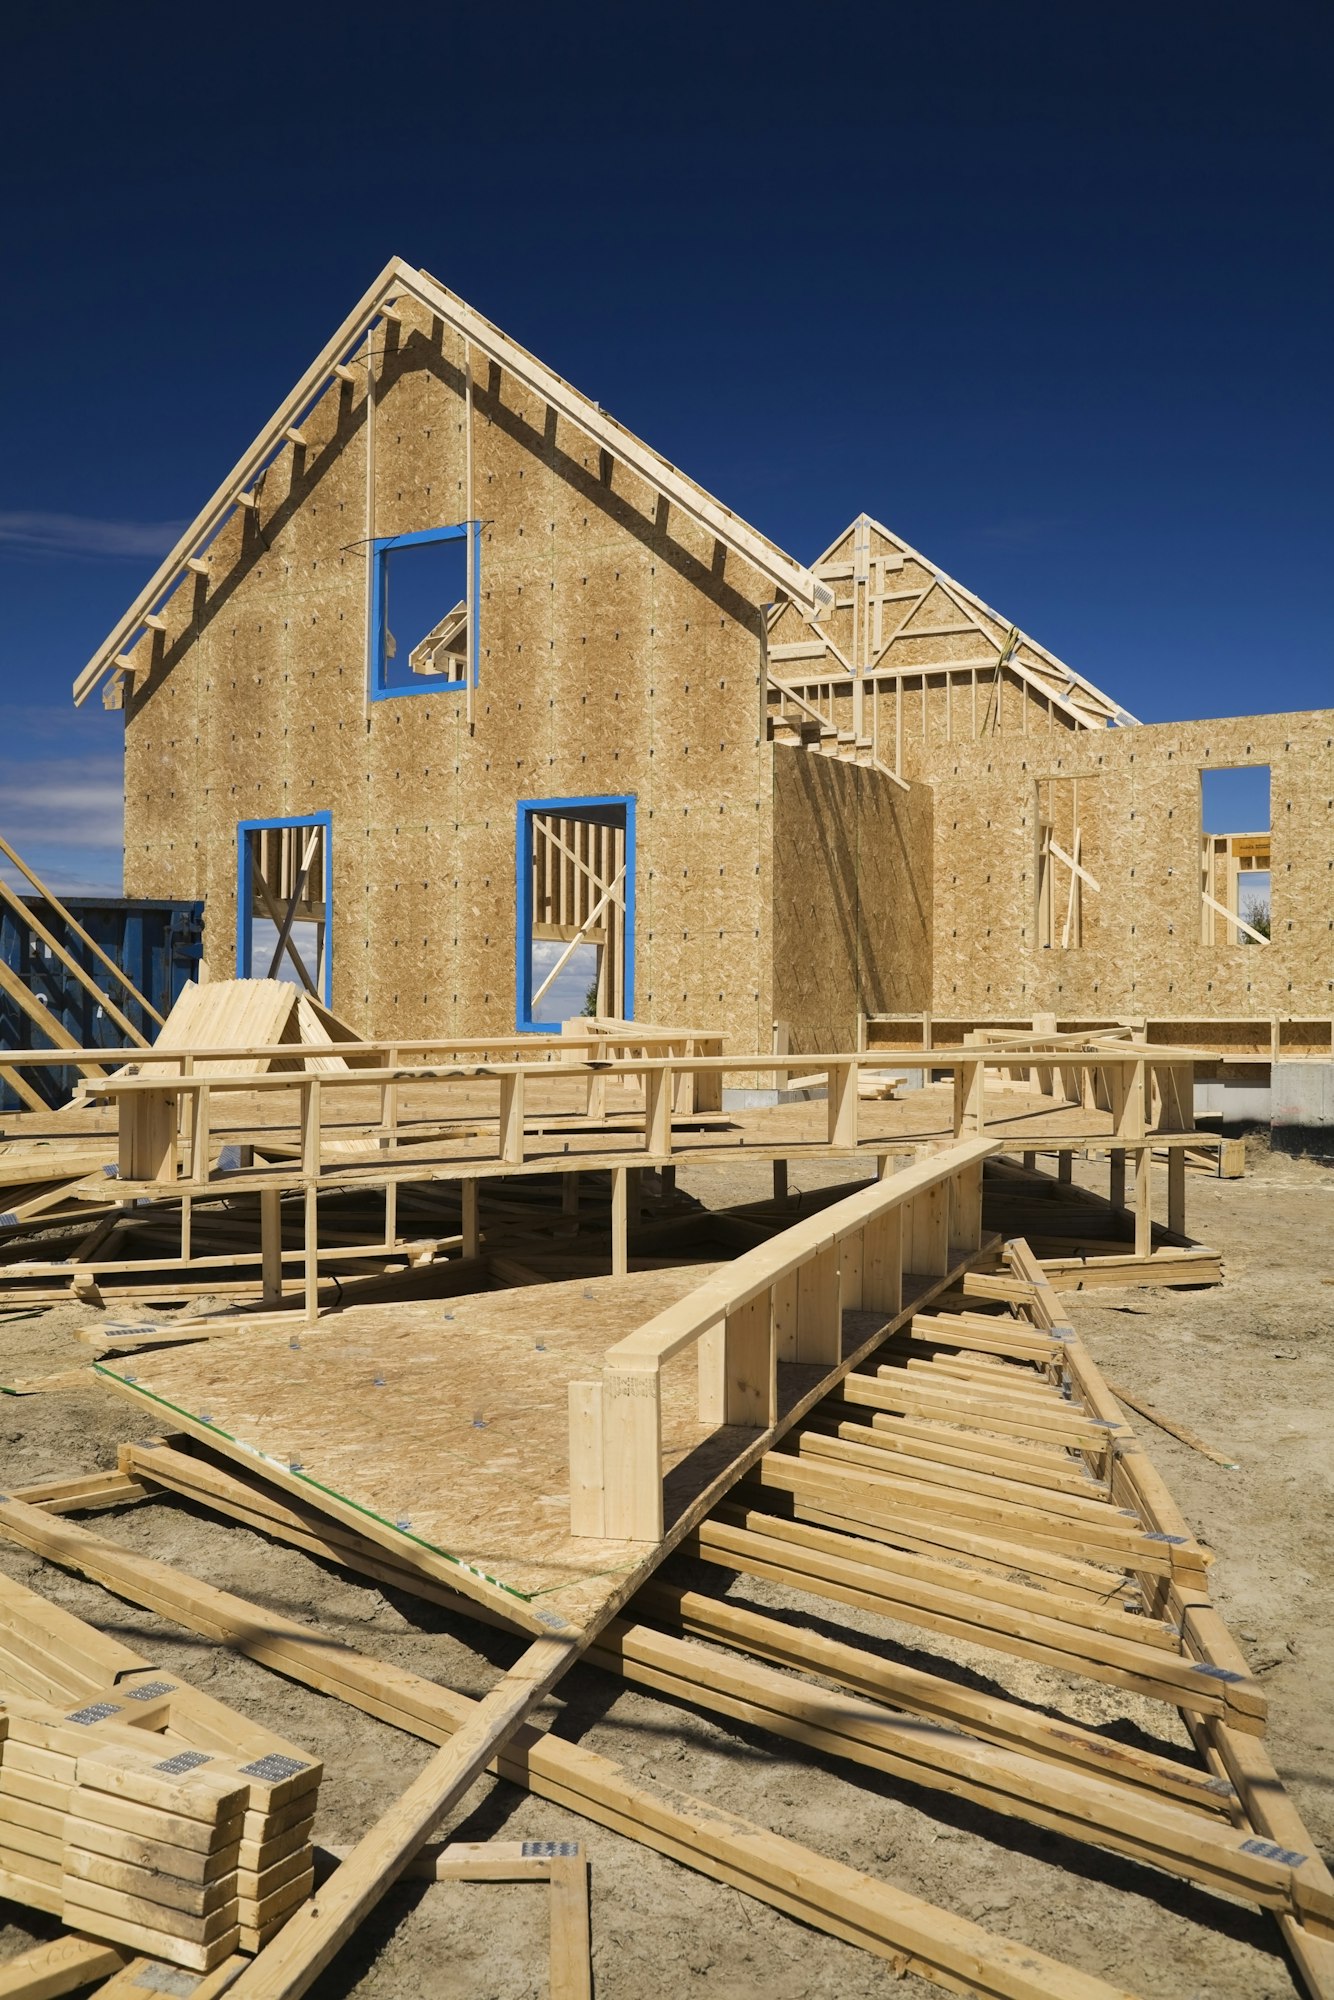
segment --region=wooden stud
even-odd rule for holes
[[[628,1270],[628,1209],[627,1168],[616,1167],[611,1170],[611,1267],[613,1276],[625,1276]]]

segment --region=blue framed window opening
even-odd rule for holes
[[[274,978],[297,984],[324,1006],[332,1007],[332,814],[323,811],[295,817],[247,820],[238,823],[237,928],[236,976]]]
[[[634,1008],[635,798],[629,794],[517,801],[516,836],[516,1028],[521,1032],[549,1031],[563,1021],[588,1013],[631,1020]]]
[[[479,680],[480,536],[475,522],[463,522],[371,541],[371,614],[369,691],[372,700],[463,690]]]

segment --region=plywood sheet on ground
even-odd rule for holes
[[[600,1372],[606,1348],[701,1283],[710,1267],[695,1266],[395,1305],[354,1308],[300,1334],[263,1328],[192,1348],[154,1354],[103,1372],[161,1403],[164,1423],[182,1421],[235,1455],[263,1454],[266,1473],[279,1469],[317,1505],[338,1497],[409,1542],[404,1553],[439,1557],[534,1605],[555,1595],[567,1617],[570,1588],[628,1573],[643,1555],[643,1545],[573,1539],[569,1534],[568,1383]],[[696,1363],[687,1355],[663,1372],[663,1475],[697,1493],[754,1433],[713,1429],[698,1422]]]
[[[568,1384],[598,1372],[607,1348],[697,1286],[711,1267],[692,1266],[428,1301],[348,1309],[313,1328],[256,1329],[197,1346],[142,1355],[97,1369],[107,1382],[151,1410],[165,1428],[185,1431],[394,1551],[399,1558],[509,1616],[528,1629],[585,1630],[602,1622],[777,1433],[700,1424],[696,1356],[690,1349],[663,1370],[662,1418],[665,1538],[659,1545],[572,1537],[568,1529]],[[843,1313],[842,1366],[779,1364],[777,1432],[883,1338],[887,1327],[880,1312],[849,1309]],[[904,1320],[952,1282],[947,1274],[930,1279],[904,1275]]]

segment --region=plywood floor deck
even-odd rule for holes
[[[106,1382],[148,1407],[164,1430],[183,1430],[390,1548],[400,1559],[501,1611],[528,1630],[586,1629],[615,1608],[772,1434],[754,1429],[703,1426],[697,1416],[697,1360],[690,1350],[663,1370],[663,1463],[667,1533],[662,1545],[574,1538],[569,1533],[567,1384],[599,1373],[608,1347],[701,1283],[711,1267],[697,1265],[410,1303],[350,1308],[308,1329],[259,1328],[98,1366]],[[878,1312],[846,1311],[841,1368],[783,1363],[779,1368],[780,1428],[885,1335],[887,1324]],[[904,1276],[905,1315],[950,1282]]]

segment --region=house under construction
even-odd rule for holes
[[[206,957],[215,975],[285,969],[365,1032],[523,1031],[577,1012],[706,1023],[745,1047],[765,1047],[778,1020],[796,1051],[850,1046],[862,1017],[918,1015],[967,1024],[1045,1016],[1223,1025],[1283,1018],[1307,1055],[1329,1047],[1334,998],[1334,711],[1147,726],[888,530],[863,515],[810,567],[793,560],[429,276],[396,260],[362,299],[75,682],[75,697],[125,705],[126,890],[205,902]],[[1208,819],[1201,789],[1210,772],[1242,766],[1267,774],[1268,807],[1234,828]]]

